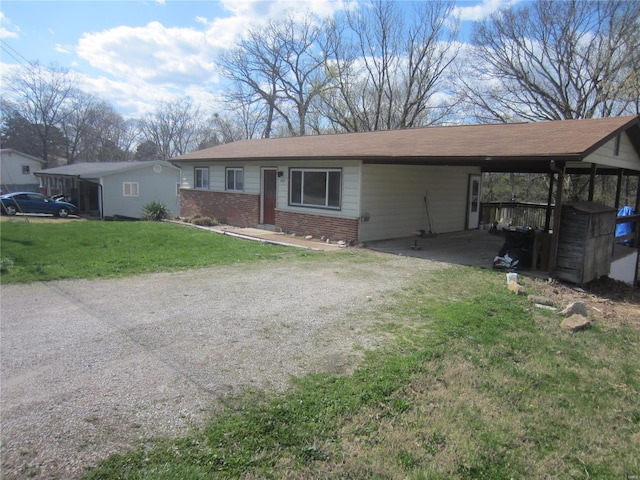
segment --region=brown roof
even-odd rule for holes
[[[640,116],[635,116],[528,123],[443,126],[399,130],[239,141],[194,152],[171,159],[176,162],[194,162],[210,160],[319,159],[360,159],[368,163],[385,163],[406,162],[471,164],[499,162],[509,160],[580,160],[622,131],[628,131],[637,150],[640,154]]]

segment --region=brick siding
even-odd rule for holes
[[[199,190],[187,189],[180,189],[181,203],[180,213],[182,217],[186,217],[199,214],[199,215],[206,216],[225,222],[230,225],[241,227],[255,227],[259,225],[260,200],[260,196],[256,194],[235,193]]]
[[[233,193],[190,189],[180,189],[181,207],[180,216],[185,217],[192,216],[197,214],[210,217],[234,226],[243,227],[259,227],[260,213],[260,196],[256,194]],[[293,233],[304,236],[311,235],[316,238],[327,237],[334,241],[340,240],[355,241],[358,237],[358,219],[350,219],[318,214],[285,211],[276,209],[275,223],[277,228],[284,232]]]
[[[357,240],[358,236],[358,219],[350,219],[338,217],[333,217],[325,215],[286,211],[276,209],[276,226],[288,233],[295,233],[301,235],[311,235],[316,238],[327,237],[334,241],[340,240],[351,241]]]

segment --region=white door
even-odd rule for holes
[[[468,203],[468,216],[467,229],[475,229],[479,227],[480,213],[481,191],[481,175],[470,175],[469,178]]]

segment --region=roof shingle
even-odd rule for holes
[[[528,123],[440,126],[399,130],[251,140],[245,140],[209,148],[173,158],[172,161],[181,162],[210,160],[308,158],[350,158],[365,159],[388,158],[420,159],[437,158],[500,158],[571,157],[582,158],[619,132],[630,128],[634,130],[634,144],[640,153],[640,143],[637,138],[640,127],[640,117],[635,116]]]

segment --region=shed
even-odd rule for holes
[[[36,175],[40,178],[40,191],[47,195],[64,194],[79,207],[81,213],[103,217],[141,218],[144,205],[154,201],[165,204],[171,215],[177,215],[180,209],[178,190],[180,182],[180,169],[171,163],[164,161],[148,161],[146,162],[112,162],[80,163],[38,171]]]
[[[556,272],[557,278],[581,285],[609,274],[611,265],[615,231],[616,215],[616,210],[612,208],[592,202],[578,202],[564,205],[562,211],[559,232]]]

